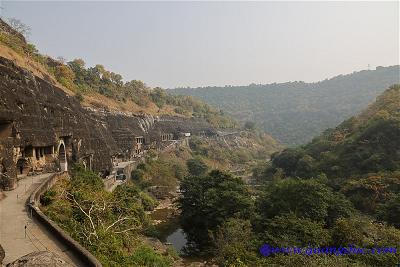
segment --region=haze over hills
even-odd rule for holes
[[[262,85],[258,84],[253,84],[246,86],[207,87],[191,88],[182,88],[172,89],[171,93],[179,95],[188,95],[197,97],[214,106],[219,108],[239,121],[243,123],[247,121],[254,121],[258,127],[270,133],[281,142],[290,145],[305,144],[324,130],[335,126],[345,119],[358,113],[388,87],[400,82],[399,65],[386,67],[378,67],[374,70],[365,70],[345,75],[341,75],[315,83],[296,82],[278,83]]]
[[[399,170],[400,164],[400,155],[399,151],[400,143],[400,85],[393,85],[382,94],[359,115],[349,118],[333,129],[329,129],[306,145],[300,147],[287,149],[273,156],[272,163],[274,170],[281,169],[287,176],[312,177],[320,173],[324,173],[330,178],[340,178],[359,177],[373,173],[386,172],[391,172]]]
[[[17,19],[0,20],[0,265],[24,267],[34,266],[49,267],[63,261],[70,266],[219,267],[237,266],[334,267],[350,266],[367,267],[396,266],[400,263],[400,254],[396,247],[400,244],[400,89],[397,15],[392,4],[377,12],[380,6],[363,4],[351,7],[344,3],[315,4],[283,4],[279,9],[254,3],[247,10],[241,3],[230,10],[230,4],[210,3],[219,9],[217,14],[195,2],[190,9],[177,9],[176,4],[152,3],[144,14],[141,3],[119,3],[58,5],[34,3],[28,13],[46,24],[34,28],[43,33],[39,45],[47,43],[69,59],[44,55],[26,39],[31,27]],[[218,79],[233,84],[266,83],[291,80],[306,80],[314,83],[298,82],[169,90],[148,86],[136,76],[151,82],[174,81],[172,75],[178,75],[179,83],[189,86],[219,84]],[[390,66],[338,76],[319,82],[314,81],[341,73],[349,73],[368,64]],[[263,130],[270,132],[290,146],[283,146]],[[215,29],[217,38],[207,34]],[[185,44],[188,53],[177,44]],[[19,238],[25,226],[25,238]],[[360,13],[368,20],[356,18]],[[76,44],[78,50],[67,50]],[[56,15],[54,22],[47,15]],[[177,24],[168,25],[172,18]],[[26,4],[17,8],[27,10]],[[249,20],[258,15],[260,20]]]

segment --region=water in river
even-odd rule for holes
[[[177,217],[170,216],[173,214],[174,210],[170,208],[166,208],[160,209],[154,211],[151,215],[153,220],[158,220],[163,221],[155,226],[159,234],[158,236],[161,242],[171,244],[179,254],[183,254],[183,249],[187,243],[186,235],[184,231],[180,227],[179,222]]]
[[[180,254],[183,252],[183,248],[185,247],[187,242],[185,233],[181,228],[177,228],[173,233],[168,236],[167,235],[166,241],[167,243],[171,243],[172,245],[179,254]]]
[[[183,259],[185,266],[193,263],[204,262],[207,258],[199,256],[195,256],[187,253],[185,249],[187,243],[187,237],[184,231],[180,226],[179,221],[177,216],[172,216],[175,210],[170,208],[165,208],[156,210],[150,215],[153,220],[158,220],[163,221],[155,226],[158,233],[158,239],[163,243],[172,245],[177,252]]]

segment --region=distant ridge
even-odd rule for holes
[[[306,145],[301,147],[287,149],[273,156],[272,165],[275,172],[279,169],[284,172],[286,176],[313,177],[320,173],[324,173],[330,178],[344,178],[362,176],[372,173],[385,172],[391,172],[399,170],[400,164],[400,85],[393,85],[382,94],[361,113],[346,120],[334,129],[329,129]]]
[[[186,88],[170,89],[171,94],[186,95],[197,97],[210,104],[221,109],[241,122],[252,121],[256,122],[257,126],[272,134],[278,140],[289,145],[295,145],[307,143],[324,130],[335,126],[345,119],[354,115],[361,111],[389,86],[400,83],[400,66],[378,67],[374,70],[365,70],[345,75],[341,75],[315,83],[296,82],[278,83],[263,85],[259,85],[214,87]]]

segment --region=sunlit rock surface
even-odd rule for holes
[[[71,267],[72,265],[68,263],[64,260],[54,253],[46,251],[41,251],[39,252],[33,252],[22,257],[11,263],[6,266],[9,267],[68,267],[66,266]]]

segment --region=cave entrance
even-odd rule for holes
[[[11,137],[12,135],[12,121],[9,121],[0,119],[0,139],[5,139],[3,138]]]
[[[59,146],[58,153],[58,158],[60,166],[60,171],[62,172],[66,172],[68,167],[67,164],[66,151],[64,142],[61,142]]]
[[[2,177],[2,175],[6,175],[7,171],[7,170],[3,161],[4,160],[1,160],[0,165],[0,180]]]
[[[19,175],[27,175],[29,173],[30,169],[31,169],[27,160],[25,159],[18,159],[16,166],[17,166],[17,170]]]

